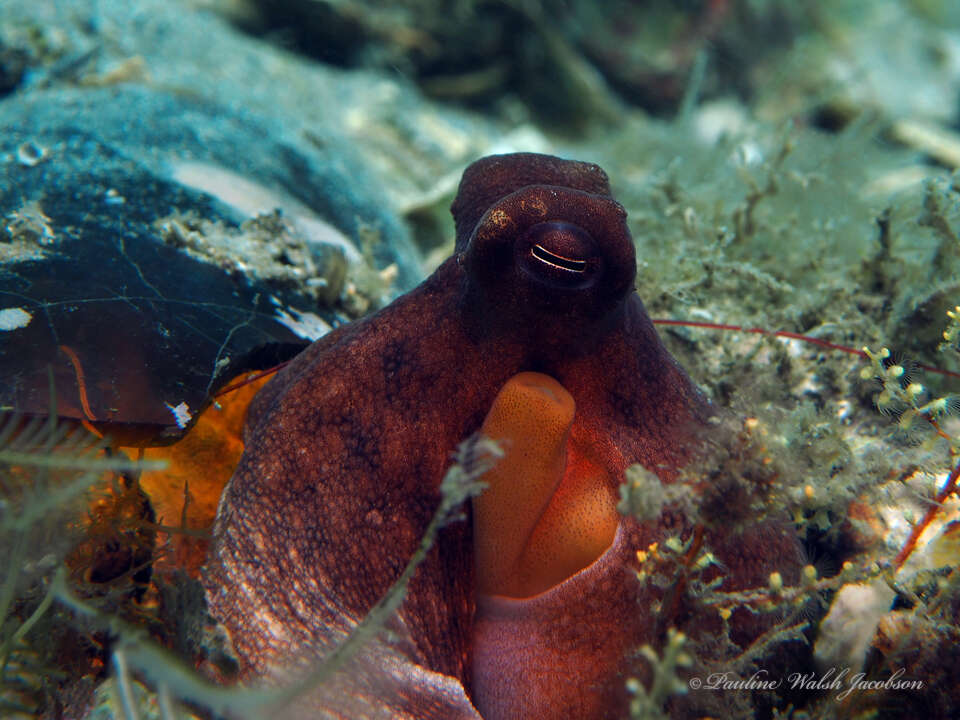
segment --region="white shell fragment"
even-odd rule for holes
[[[32,314],[21,308],[8,308],[0,310],[0,331],[10,331],[25,327],[29,324],[32,319]]]
[[[186,402],[182,402],[175,406],[165,403],[166,407],[171,411],[179,428],[183,429],[188,425],[192,418],[192,415]]]

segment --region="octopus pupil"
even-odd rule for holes
[[[536,242],[531,248],[531,255],[540,261],[566,271],[581,273],[587,271],[587,262],[565,257],[552,252],[548,250]]]

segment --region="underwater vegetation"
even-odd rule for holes
[[[665,482],[639,465],[599,473],[599,477],[618,477],[625,469],[626,480],[603,504],[609,509],[619,498],[618,509],[642,526],[659,517],[676,518],[664,536],[633,537],[614,546],[632,571],[631,592],[653,594],[652,617],[637,613],[648,639],[632,670],[633,679],[619,687],[634,717],[684,716],[697,701],[685,685],[691,674],[715,669],[747,676],[758,667],[815,673],[816,663],[848,661],[879,678],[898,661],[915,657],[917,642],[926,653],[924,662],[911,660],[909,667],[931,678],[931,660],[954,640],[955,583],[951,579],[956,545],[947,504],[957,484],[955,401],[953,395],[931,396],[902,364],[890,362],[889,351],[865,351],[869,361],[851,369],[867,386],[863,392],[883,411],[895,417],[895,435],[878,446],[901,449],[882,458],[874,451],[851,448],[842,420],[832,420],[808,405],[787,419],[775,409],[759,407],[762,419],[728,420],[707,434],[708,446],[678,469],[675,483]],[[47,662],[63,662],[63,656],[42,646],[40,651],[26,643],[41,620],[72,628],[80,617],[94,638],[101,634],[86,692],[92,692],[93,680],[111,669],[115,679],[97,696],[133,708],[144,692],[131,683],[134,675],[154,688],[166,708],[183,701],[231,716],[256,717],[277,712],[277,708],[331,708],[348,689],[358,701],[347,712],[379,707],[393,693],[427,686],[438,704],[438,717],[462,711],[462,695],[441,676],[405,676],[385,687],[378,671],[409,664],[409,648],[394,638],[386,642],[376,634],[384,623],[396,633],[417,625],[408,621],[397,628],[394,611],[405,603],[416,566],[426,558],[436,540],[466,529],[454,519],[465,495],[477,491],[471,484],[453,493],[421,531],[410,530],[411,548],[385,567],[404,570],[398,583],[387,582],[370,596],[373,613],[363,620],[367,608],[347,612],[348,626],[328,625],[333,632],[328,658],[292,685],[279,673],[280,690],[232,694],[201,681],[155,645],[157,639],[195,663],[199,657],[223,679],[235,672],[228,648],[220,656],[209,636],[197,645],[201,632],[194,625],[189,642],[173,641],[167,619],[158,621],[143,604],[143,576],[135,583],[136,571],[157,560],[152,552],[136,563],[136,548],[152,546],[153,519],[143,515],[143,496],[138,489],[136,465],[123,461],[126,475],[112,474],[114,501],[93,503],[88,525],[78,525],[72,540],[53,552],[37,586],[15,593],[25,598],[8,619],[6,644],[29,657],[35,655]],[[116,528],[118,515],[126,524],[126,563],[110,560],[134,586],[120,593],[88,597],[53,571],[60,557],[81,570],[80,579],[114,578],[113,573],[97,576],[93,568],[105,565],[96,540],[102,527]],[[814,560],[808,564],[798,554],[791,564],[780,549],[766,566],[751,559],[751,581],[738,588],[730,582],[742,545],[723,540],[755,537],[759,547],[770,547],[772,536],[762,528],[790,526],[783,518],[791,518]],[[548,262],[548,272],[558,273],[553,257],[566,257],[589,246],[562,221],[552,221],[532,234],[542,248],[537,262]],[[843,621],[841,600],[862,586],[872,599],[873,614],[858,614],[860,643],[850,650],[850,620]],[[528,182],[526,170],[499,171],[494,159],[488,189],[467,184],[466,196],[481,205],[502,192],[503,181]],[[775,697],[707,694],[705,702],[720,702],[714,709],[744,713],[778,704]],[[820,698],[820,713],[852,712],[875,706],[877,694],[847,695],[842,703]],[[917,503],[921,492],[931,493],[931,505],[918,504],[912,531],[893,534],[903,523],[892,500]],[[19,454],[2,456],[14,478],[32,450],[61,443],[39,433],[40,442],[21,444]],[[493,482],[487,463],[478,465],[464,448],[459,467],[471,481]],[[957,310],[950,309],[939,344],[943,355],[955,353]],[[478,632],[489,632],[489,622],[503,622],[503,603],[483,601]],[[795,363],[779,341],[764,338],[752,352]],[[546,333],[534,346],[543,364],[551,351],[549,334],[557,330],[542,322],[529,332]],[[85,493],[104,469],[93,464],[72,492]],[[915,481],[941,472],[944,467],[950,473],[933,492]],[[409,360],[378,365],[394,375],[417,366]],[[799,693],[790,700],[816,714],[818,700]],[[461,226],[471,229],[479,215],[461,203]],[[792,369],[753,361],[756,375],[767,365],[784,381]],[[51,702],[61,701],[59,687],[45,687],[36,696]],[[681,634],[670,618],[702,618]],[[556,552],[535,543],[528,549],[535,561]],[[812,629],[833,599],[833,603],[819,640]],[[534,187],[519,206],[541,211]],[[276,385],[257,400],[262,408],[276,402]],[[596,458],[572,462],[588,478]],[[932,524],[932,539],[916,550],[922,530]],[[89,450],[103,451],[104,442],[86,434]],[[243,535],[259,543],[273,534],[257,531]],[[564,528],[576,528],[577,514],[555,523]],[[186,611],[192,620],[205,615],[201,604]],[[574,447],[586,448],[581,430],[573,433]],[[297,363],[284,371],[293,378],[304,377]],[[565,381],[581,398],[583,391],[572,375]],[[666,420],[670,433],[682,432],[683,423]],[[377,510],[381,524],[388,519],[389,503]],[[4,438],[30,438],[31,433],[8,431]],[[383,503],[383,489],[374,487],[371,500]],[[593,190],[601,190],[602,175],[588,182]],[[517,302],[501,291],[494,294],[502,302]],[[438,449],[438,468],[443,468],[446,451]],[[744,613],[757,623],[744,631]],[[366,454],[373,445],[371,436],[360,446]],[[810,659],[809,649],[813,638],[818,660]],[[544,411],[536,411],[532,421],[544,422]],[[496,326],[486,329],[496,337],[504,331]],[[364,427],[339,420],[337,427]],[[253,617],[263,619],[262,608],[255,606]],[[474,676],[474,693],[485,684]],[[902,598],[899,609],[890,610],[898,596]],[[152,642],[139,627],[151,628]],[[57,426],[34,421],[33,428]],[[573,570],[597,557],[588,555]],[[402,560],[413,553],[414,561],[405,566]],[[308,362],[313,355],[304,353],[299,363]],[[183,592],[193,585],[182,577]],[[486,701],[494,706],[505,701],[498,698]],[[62,505],[68,516],[78,510]],[[436,375],[429,386],[440,388]],[[25,674],[20,663],[10,668]],[[446,650],[445,640],[433,646]],[[834,636],[841,649],[830,646]],[[616,627],[622,633],[622,613]],[[438,364],[460,368],[462,363]],[[599,606],[609,609],[607,597]],[[942,700],[949,707],[949,691]],[[16,706],[26,711],[29,702]]]
[[[277,472],[300,461],[284,442],[287,426],[243,438],[240,424],[254,386],[218,396],[207,413],[214,353],[183,428],[159,395],[155,415],[182,440],[169,448],[132,448],[83,426],[117,406],[95,362],[131,348],[119,323],[85,343],[49,343],[57,387],[49,388],[47,360],[26,361],[14,341],[24,319],[13,306],[0,308],[0,340],[11,369],[33,377],[32,417],[5,414],[0,431],[0,715],[14,717],[283,717],[307,714],[373,715],[414,687],[428,693],[436,717],[471,716],[465,697],[507,715],[523,691],[531,701],[580,689],[621,641],[622,676],[606,685],[622,716],[650,718],[691,716],[798,718],[956,716],[960,638],[957,377],[960,354],[960,202],[955,3],[618,2],[612,15],[587,2],[307,3],[353,44],[332,61],[350,69],[321,74],[315,61],[264,49],[273,42],[307,53],[320,35],[291,38],[280,14],[290,3],[260,3],[244,25],[270,42],[229,36],[210,14],[147,3],[120,13],[107,2],[50,5],[51,18],[0,25],[0,92],[11,126],[3,161],[0,262],[27,251],[65,265],[93,216],[127,230],[148,184],[117,186],[124,167],[147,167],[166,197],[180,198],[182,185],[167,184],[168,141],[124,132],[131,107],[201,108],[165,126],[204,141],[185,154],[254,168],[249,177],[287,177],[299,197],[336,207],[349,241],[407,261],[400,290],[415,284],[419,260],[390,204],[436,267],[481,220],[468,212],[455,228],[447,211],[464,165],[484,154],[530,149],[600,163],[611,180],[579,191],[620,201],[636,258],[635,288],[655,324],[665,350],[682,367],[680,400],[630,419],[651,433],[642,457],[596,458],[571,412],[626,413],[651,378],[639,371],[619,378],[615,401],[598,404],[584,375],[528,377],[518,370],[553,371],[560,338],[583,318],[535,322],[530,364],[505,351],[477,362],[463,337],[436,367],[421,348],[432,309],[398,323],[389,348],[329,363],[333,370],[282,401],[278,394],[321,350],[302,355],[254,404],[254,415],[325,389],[349,393],[349,366],[367,367],[380,392],[358,418],[297,410],[312,427],[351,439],[349,472],[366,479],[361,518],[363,543],[338,537],[344,561],[324,560],[346,596],[365,598],[342,614],[333,593],[323,656],[271,671],[269,686],[253,688],[250,643],[212,618],[201,578],[220,494],[246,445],[245,478],[269,466],[273,445],[285,446]],[[231,247],[249,244],[278,270],[263,287],[304,294],[303,306],[336,325],[390,301],[391,263],[371,263],[370,291],[357,293],[336,252],[321,284],[300,288],[305,237],[284,210],[247,218],[192,189],[204,217],[155,206],[137,227],[183,268],[201,256],[242,292],[223,334],[237,341],[257,285]],[[115,125],[122,140],[96,161],[80,203],[52,179],[64,156],[90,148],[68,129],[39,137],[20,107],[46,109],[49,125]],[[311,633],[310,582],[279,584],[285,603],[266,611],[243,592],[236,613],[261,620],[281,614],[262,646],[296,644]],[[483,555],[478,629],[470,621],[472,594],[441,608],[424,589],[438,565],[468,575],[448,540]],[[555,279],[585,272],[583,237],[562,224],[539,229],[528,263],[551,264]],[[582,482],[556,507],[533,486],[530,499],[509,487],[519,451],[540,459],[534,477],[551,488],[564,461]],[[386,432],[390,401],[402,397],[420,412],[463,416],[460,434]],[[572,575],[611,569],[596,558],[613,547],[623,584],[528,597]],[[617,630],[584,619],[575,631],[549,636],[558,603],[609,612],[621,591]],[[405,521],[387,478],[374,471],[388,456],[407,490],[424,474],[438,483]],[[269,112],[295,130],[275,142],[275,126],[250,116],[228,137],[181,122]],[[473,318],[476,337],[496,336],[530,316],[503,313]],[[360,193],[389,234],[361,222],[337,188]],[[248,578],[268,572],[253,563],[271,536],[240,538]],[[517,670],[566,669],[563,681],[503,682]],[[524,501],[544,507],[537,530],[526,545],[498,543],[531,531]],[[120,272],[107,295],[121,306],[138,281]],[[482,285],[470,296],[520,303],[529,297]],[[412,642],[449,622],[455,627],[426,653]],[[167,265],[140,262],[146,298]],[[330,345],[369,331],[371,319],[327,337]],[[318,174],[333,181],[298,183],[299,157]],[[724,674],[730,688],[694,691],[711,673]],[[778,688],[745,685],[759,671],[785,682]],[[275,325],[279,316],[265,291],[254,303]],[[464,441],[469,425],[507,442]],[[548,650],[569,641],[578,649],[553,663]],[[787,332],[790,336],[708,329],[712,325]],[[280,517],[300,517],[307,500],[298,495]],[[487,648],[486,663],[468,668],[470,647]],[[466,207],[504,202],[480,189]],[[300,539],[309,518],[273,535]],[[815,682],[847,670],[839,690]],[[524,636],[536,640],[528,657],[513,653]],[[86,110],[64,120],[58,99]],[[13,15],[45,4],[9,2]],[[607,449],[625,434],[605,428]],[[377,170],[360,174],[354,153]],[[494,373],[468,377],[473,362]],[[477,56],[510,58],[479,65]]]
[[[58,421],[54,407],[47,419],[4,412],[0,426],[0,459],[3,502],[0,511],[0,536],[4,550],[4,578],[0,599],[0,706],[6,718],[33,713],[41,706],[54,716],[93,691],[93,680],[110,660],[104,646],[106,635],[90,634],[82,624],[76,624],[58,600],[67,577],[75,591],[95,602],[103,613],[144,621],[137,603],[150,583],[155,534],[149,500],[137,484],[135,474],[142,468],[160,467],[158,463],[137,463],[109,451],[109,444],[76,422]]]
[[[631,647],[656,640],[656,625],[643,610],[659,602],[655,588],[630,582],[626,572],[638,548],[693,529],[671,511],[643,524],[616,515],[616,491],[627,465],[640,462],[670,483],[698,451],[697,435],[705,431],[711,408],[661,345],[633,287],[634,247],[603,171],[594,165],[527,153],[485,157],[467,168],[452,207],[457,231],[456,253],[421,285],[373,316],[329,334],[298,356],[257,397],[249,412],[245,453],[222,499],[206,579],[212,613],[224,622],[241,659],[244,677],[282,673],[289,659],[316,652],[341,623],[363,615],[385,591],[423,533],[452,444],[480,428],[504,445],[505,456],[486,478],[491,489],[474,504],[474,525],[449,525],[409,588],[396,628],[410,666],[452,678],[464,688],[458,716],[511,717],[559,716],[602,717],[624,711],[623,665]],[[784,522],[757,522],[734,543],[719,523],[704,530],[733,590],[754,586],[777,568],[789,579],[798,575],[801,549]],[[433,685],[411,684],[379,696],[384,709],[404,717],[431,717]],[[731,631],[751,638],[764,623],[736,615]],[[698,615],[679,601],[663,615]],[[581,678],[577,684],[555,683],[557,676]]]

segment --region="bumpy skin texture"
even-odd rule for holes
[[[247,677],[267,674],[308,647],[324,649],[367,612],[402,571],[439,502],[438,486],[457,444],[479,429],[499,389],[519,371],[536,371],[557,379],[576,400],[577,412],[570,436],[618,484],[626,467],[639,461],[669,482],[693,454],[710,408],[661,343],[634,289],[635,255],[622,207],[611,198],[605,173],[596,166],[530,153],[483,158],[466,169],[453,208],[457,231],[456,252],[423,284],[373,316],[330,333],[307,349],[258,395],[248,419],[245,454],[221,501],[206,581],[211,609],[230,632]],[[580,574],[533,600],[506,602],[482,597],[476,623],[471,524],[448,525],[412,582],[396,624],[398,651],[411,663],[456,679],[467,694],[459,701],[430,681],[376,698],[386,716],[434,717],[431,707],[460,702],[457,717],[477,717],[466,696],[473,696],[486,717],[616,717],[623,712],[623,653],[643,642],[656,642],[648,597],[628,570],[634,550],[670,532],[689,532],[683,521],[664,517],[656,528],[623,520],[612,550]],[[733,542],[730,588],[763,582],[771,562]]]

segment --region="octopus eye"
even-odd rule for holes
[[[527,230],[516,245],[516,260],[519,267],[525,274],[551,287],[579,289],[592,285],[600,273],[601,259],[594,241],[586,231],[575,225],[565,222],[546,222],[535,225]]]
[[[571,272],[582,273],[587,271],[588,265],[587,261],[568,257],[552,252],[538,243],[534,243],[530,252],[533,257],[542,262],[553,266],[559,269]]]

